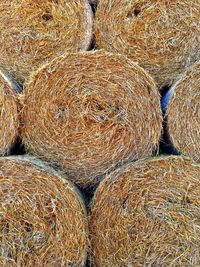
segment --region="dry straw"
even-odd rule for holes
[[[130,159],[137,159],[144,156],[150,155],[157,149],[162,129],[162,120],[159,96],[154,82],[148,74],[142,69],[122,55],[115,55],[101,51],[83,52],[77,54],[68,54],[53,61],[40,69],[32,75],[30,80],[25,86],[25,95],[23,117],[24,124],[22,138],[29,152],[62,166],[75,181],[83,187],[95,182],[95,177],[100,175],[109,170],[117,164]]]
[[[199,18],[200,16],[200,0],[195,1],[187,0],[175,0],[171,1],[151,0],[140,1],[132,0],[99,0],[95,21],[95,33],[97,44],[100,48],[103,48],[111,52],[118,52],[123,53],[135,61],[138,61],[140,65],[146,69],[155,78],[159,85],[171,84],[176,78],[177,74],[181,73],[184,69],[200,57],[200,40],[199,42],[200,30]]]
[[[0,61],[1,66],[12,68],[14,75],[18,80],[22,81],[28,76],[30,72],[35,70],[40,65],[62,54],[67,51],[74,52],[80,50],[87,50],[90,46],[92,35],[92,12],[88,0],[18,0],[9,1],[3,0],[0,5],[0,31],[1,35],[0,42],[0,52],[1,56]]]
[[[200,266],[200,171],[200,165],[197,165],[186,158],[171,156],[164,158],[155,158],[139,161],[133,164],[130,164],[112,173],[100,184],[95,195],[92,205],[90,227],[91,233],[93,266],[116,267],[130,267],[134,266],[138,267],[149,266],[171,266],[175,267],[186,266]]]
[[[197,161],[200,161],[200,97],[200,86],[199,82],[200,78],[200,61],[186,71],[179,79],[174,85],[169,92],[170,96],[168,99],[169,103],[166,112],[167,124],[167,128],[170,139],[171,142],[176,149],[185,155],[187,155],[193,158]]]
[[[18,93],[21,92],[21,87],[9,74],[9,73],[0,67],[0,126],[1,124],[0,131],[0,155],[2,155],[9,154],[10,150],[13,146],[14,145],[16,140],[17,140],[20,122],[20,114],[19,116],[20,109],[20,105],[18,99]]]
[[[0,259],[1,267],[8,267],[12,266],[21,267],[54,267],[52,266],[63,267],[69,266],[80,267],[85,266],[88,243],[88,223],[84,203],[76,188],[71,183],[64,179],[59,174],[40,163],[29,157],[0,158],[0,215]]]

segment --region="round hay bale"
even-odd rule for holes
[[[143,69],[122,55],[115,55],[101,51],[83,52],[78,54],[72,53],[56,59],[49,64],[41,68],[33,74],[30,80],[25,86],[25,94],[23,114],[23,126],[22,134],[23,142],[30,153],[62,166],[73,180],[81,186],[86,186],[96,182],[97,177],[108,171],[117,165],[131,159],[136,159],[152,154],[158,147],[162,129],[162,118],[159,93],[153,80]]]
[[[164,98],[162,100],[162,105],[166,112],[165,117],[167,124],[167,131],[169,138],[171,144],[176,150],[184,155],[192,157],[195,161],[200,161],[200,100],[200,87],[199,83],[200,75],[200,61],[188,69],[178,80],[171,88]]]
[[[92,16],[93,16],[91,8],[87,0],[30,0],[15,0],[11,1],[3,0],[0,6],[0,31],[1,35],[0,42],[0,52],[1,56],[0,61],[0,65],[11,68],[15,77],[20,81],[24,81],[30,73],[30,72],[35,70],[42,64],[51,60],[67,51],[71,52],[75,52],[79,50],[87,50],[90,45],[92,37]]]
[[[88,245],[88,222],[85,207],[82,199],[77,189],[68,181],[55,171],[29,157],[10,157],[6,158],[0,158],[0,215],[0,257],[1,267],[15,266],[38,267],[44,266],[49,267],[57,266],[58,267],[70,266],[83,267],[86,261]]]
[[[96,38],[97,45],[111,52],[119,52],[125,54],[130,58],[138,62],[140,66],[144,67],[156,80],[160,86],[170,84],[176,79],[177,75],[194,62],[200,58],[200,43],[199,39],[200,33],[200,26],[199,22],[200,12],[200,0],[195,1],[187,0],[162,1],[160,0],[140,0],[122,0],[99,0],[97,11],[95,17],[94,29]]]
[[[11,149],[14,145],[18,137],[19,132],[20,120],[20,114],[19,116],[20,107],[18,99],[18,93],[22,92],[21,91],[21,88],[19,84],[9,75],[9,73],[0,67],[0,126],[1,124],[0,131],[0,155],[10,154],[9,153]]]
[[[186,158],[171,156],[169,157],[161,157],[138,161],[134,164],[130,164],[112,173],[101,183],[96,192],[92,204],[90,225],[92,249],[92,260],[95,266],[103,266],[105,267],[118,266],[122,267],[133,266],[141,267],[146,266],[200,266],[200,190],[200,165],[195,164]]]

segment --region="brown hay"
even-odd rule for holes
[[[5,258],[0,256],[0,266],[3,267],[5,266],[5,262],[6,263],[6,267],[18,267],[15,262],[11,259],[6,259],[5,261]]]
[[[28,151],[33,154],[62,166],[75,181],[82,186],[95,182],[95,177],[102,174],[121,162],[131,159],[137,159],[144,156],[151,155],[158,146],[162,127],[162,120],[159,96],[154,81],[142,69],[122,55],[115,55],[100,51],[75,54],[68,54],[64,57],[56,59],[48,65],[41,68],[33,75],[25,87],[25,97],[23,115],[24,127],[22,137]]]
[[[35,70],[42,64],[53,59],[57,56],[62,55],[65,51],[74,52],[80,50],[87,50],[90,45],[92,37],[92,12],[88,0],[15,0],[11,1],[3,0],[0,5],[0,31],[1,35],[0,42],[0,52],[1,56],[0,61],[1,66],[12,68],[15,77],[23,82],[30,72]]]
[[[20,122],[19,113],[20,107],[18,99],[18,93],[19,87],[13,78],[4,70],[0,67],[0,126],[1,124],[0,131],[0,155],[2,155],[9,154],[10,150],[15,143],[16,140],[18,136],[19,126]]]
[[[0,259],[1,267],[8,267],[12,266],[25,267],[39,267],[43,266],[48,267],[84,266],[86,260],[88,243],[88,223],[84,204],[76,188],[68,181],[62,178],[59,174],[40,163],[29,157],[12,157],[10,158],[1,158],[0,161],[0,215]]]
[[[200,0],[195,1],[187,0],[175,0],[171,1],[151,0],[153,1],[145,0],[138,1],[134,0],[99,0],[99,2],[95,18],[95,23],[94,28],[97,44],[99,48],[103,48],[111,52],[123,53],[135,61],[138,61],[140,65],[146,69],[155,78],[159,85],[164,85],[172,83],[176,78],[176,76],[200,57],[200,41],[199,43],[200,27],[199,21],[200,13]]]
[[[109,175],[100,185],[95,195],[92,206],[90,226],[92,246],[93,250],[92,254],[94,266],[115,267],[122,267],[133,266],[137,267],[150,266],[168,266],[179,267],[200,266],[200,171],[200,165],[197,165],[186,158],[171,156],[169,157],[148,159],[139,161],[133,164],[130,164]]]
[[[199,82],[200,78],[200,61],[187,70],[174,85],[171,90],[172,94],[167,110],[166,116],[167,118],[167,126],[170,139],[173,145],[176,149],[182,153],[191,157],[196,161],[200,161],[200,86]]]

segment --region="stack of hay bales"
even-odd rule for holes
[[[200,62],[197,62],[184,73],[172,87],[163,99],[162,102],[163,109],[165,113],[167,124],[167,129],[168,135],[172,145],[180,152],[185,155],[192,157],[195,161],[200,161],[200,100],[200,86],[199,82],[200,78]]]
[[[164,158],[163,157],[139,161],[128,165],[110,174],[99,186],[95,194],[92,205],[90,227],[93,253],[92,258],[93,266],[97,267],[132,266],[200,266],[200,190],[200,166],[186,158],[171,156]]]
[[[200,12],[200,0],[195,1],[187,0],[164,1],[158,0],[145,1],[131,0],[99,0],[99,2],[95,18],[94,29],[97,44],[99,48],[103,48],[111,52],[117,52],[125,54],[133,60],[138,62],[143,67],[154,77],[160,86],[173,83],[178,75],[186,68],[200,58],[200,43],[199,39],[200,33],[200,26],[199,22]]]
[[[17,139],[19,134],[20,118],[19,111],[20,113],[20,106],[19,102],[18,95],[21,91],[21,85],[17,83],[15,79],[14,78],[10,76],[8,72],[1,68],[0,69],[0,125],[1,123],[0,132],[0,155],[2,155],[9,154],[11,149],[15,143]]]
[[[80,0],[76,1],[72,0],[15,0],[11,1],[3,0],[0,5],[0,31],[1,35],[0,42],[0,52],[1,56],[0,61],[0,66],[11,68],[15,77],[23,82],[27,78],[31,71],[35,70],[42,64],[68,51],[74,52],[80,50],[87,50],[91,44],[92,34],[92,12],[88,2],[88,0]]]
[[[187,0],[183,1],[89,0],[2,0],[0,6],[0,124],[0,156],[9,154],[18,137],[22,138],[27,152],[35,156],[0,157],[0,267],[83,267],[87,266],[87,256],[90,252],[91,265],[96,267],[169,266],[200,266],[200,165],[185,157],[166,156],[152,157],[158,155],[163,123],[159,89],[166,85],[174,84],[162,101],[163,113],[167,122],[167,128],[171,143],[177,151],[191,157],[195,160],[200,161],[199,142],[200,131],[199,96],[198,87],[200,63],[192,64],[200,59],[200,0],[194,1]],[[89,226],[85,202],[77,187],[87,193],[98,186],[91,204]],[[89,2],[96,12],[95,17],[94,32],[98,47],[108,51],[88,51],[93,43],[93,15]],[[36,158],[48,161],[47,165]]]
[[[60,174],[39,162],[27,157],[7,158],[0,158],[0,241],[0,266],[5,267],[18,266],[23,267],[60,266],[85,266],[88,249],[88,222],[85,204],[77,188],[70,182],[63,179],[64,175]],[[87,0],[73,1],[21,1],[16,0],[12,1],[2,1],[0,5],[0,30],[1,34],[0,47],[1,54],[0,63],[0,118],[1,122],[0,137],[0,155],[9,154],[20,132],[21,119],[19,98],[23,101],[23,97],[19,97],[19,93],[23,93],[21,83],[28,79],[30,73],[46,62],[69,51],[87,50],[91,44],[92,32],[92,16],[91,9]]]
[[[84,267],[86,261],[88,246],[88,224],[85,207],[82,199],[76,187],[58,173],[43,164],[29,157],[6,157],[0,159],[0,224],[0,257],[1,267],[16,266],[25,267],[39,267],[44,266],[48,267],[57,266],[75,266]]]
[[[59,165],[70,175],[75,182],[84,187],[97,182],[97,178],[117,165],[130,160],[135,160],[141,157],[152,155],[158,148],[162,129],[162,118],[159,93],[153,80],[144,70],[124,56],[107,53],[103,51],[72,53],[56,59],[41,68],[33,74],[29,82],[25,86],[25,94],[23,114],[23,125],[22,138],[27,149],[30,153]]]

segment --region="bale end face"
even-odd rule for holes
[[[91,256],[95,267],[126,266],[196,266],[200,265],[200,250],[199,246],[200,238],[200,224],[199,220],[200,212],[200,166],[185,158],[171,156],[164,158],[157,158],[139,161],[133,164],[130,164],[109,175],[100,185],[97,190],[92,204],[90,226],[91,241],[93,250]]]
[[[0,158],[0,167],[1,175],[0,180],[1,184],[0,191],[0,234],[1,238],[0,249],[0,261],[2,267],[18,266],[37,267],[45,266],[49,267],[56,266],[84,266],[87,254],[88,238],[88,226],[86,213],[84,204],[76,188],[69,182],[56,175],[54,171],[43,168],[43,164],[36,165],[35,161],[30,158],[12,157]]]
[[[199,59],[200,55],[199,33],[200,33],[199,19],[200,15],[200,0],[191,3],[191,0],[160,1],[148,0],[143,1],[117,0],[99,0],[97,11],[95,16],[94,29],[97,45],[99,48],[103,48],[110,52],[114,52],[123,53],[133,60],[136,61],[153,76],[158,83],[160,88],[165,85],[172,84],[176,79],[177,75],[183,72],[186,68]]]
[[[70,176],[77,183],[82,186],[87,186],[96,182],[96,177],[129,160],[135,160],[141,157],[153,154],[158,147],[162,129],[162,117],[160,105],[160,98],[154,81],[144,70],[124,56],[111,54],[104,51],[72,53],[59,58],[39,69],[32,77],[25,87],[25,103],[23,113],[24,128],[22,138],[29,152],[60,165]]]
[[[18,0],[10,1],[2,0],[0,8],[0,33],[1,31],[0,48],[1,56],[0,61],[0,65],[6,66],[12,69],[14,75],[18,80],[23,81],[27,79],[31,72],[36,70],[40,66],[50,61],[56,57],[62,55],[66,52],[75,52],[81,50],[88,50],[92,41],[92,32],[93,16],[91,8],[87,0],[80,0],[76,1],[72,0],[58,0],[54,1],[50,0],[37,1],[29,0]]]
[[[178,151],[184,155],[188,156],[199,162],[200,160],[200,140],[199,142],[200,134],[200,96],[199,92],[200,88],[199,84],[200,72],[200,62],[198,62],[190,67],[186,72],[181,75],[177,81],[173,86],[171,90],[171,97],[168,103],[166,113],[167,129],[171,143],[176,149]]]

